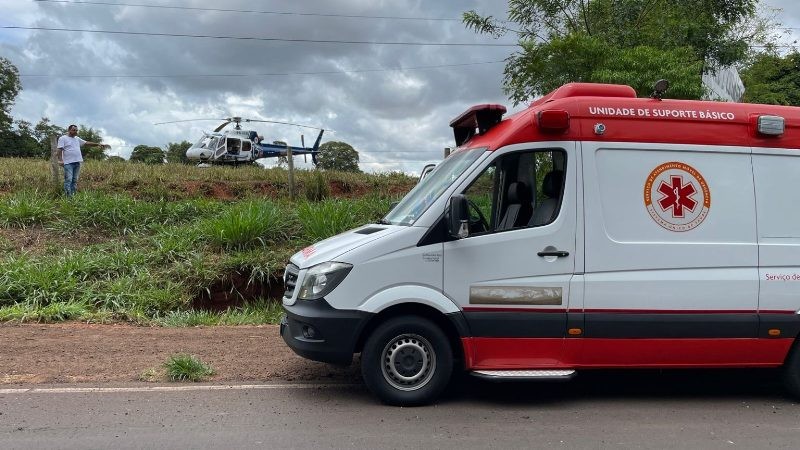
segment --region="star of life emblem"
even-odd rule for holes
[[[692,230],[701,224],[709,214],[711,199],[709,187],[702,175],[693,167],[681,162],[667,162],[654,169],[647,178],[644,188],[644,200],[647,211],[653,220],[662,227],[670,231],[681,232]]]

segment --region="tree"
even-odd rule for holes
[[[174,143],[170,142],[167,146],[166,157],[168,163],[179,163],[188,164],[189,162],[186,156],[186,152],[192,145],[192,143],[185,140],[179,143]]]
[[[130,157],[130,161],[141,162],[147,164],[164,164],[165,153],[161,148],[157,147],[142,145],[138,145],[133,150]]]
[[[468,28],[497,37],[510,33],[516,33],[520,49],[507,59],[504,75],[504,90],[516,104],[546,93],[570,81],[627,83],[641,94],[648,94],[657,78],[668,78],[672,86],[667,96],[678,98],[700,98],[704,93],[701,77],[704,72],[739,63],[748,58],[751,41],[766,38],[766,28],[756,14],[757,0],[509,0],[508,24],[472,11],[464,13],[463,20]]]
[[[35,126],[33,131],[34,137],[38,143],[40,148],[41,156],[45,158],[49,158],[51,153],[50,137],[53,135],[60,136],[66,134],[66,129],[51,123],[49,118],[43,116]]]
[[[118,163],[122,162],[126,162],[126,160],[125,159],[121,157],[116,155],[111,155],[113,156],[110,156],[104,161],[109,162]]]
[[[745,86],[744,101],[757,103],[800,106],[800,53],[796,51],[782,57],[775,54],[763,54],[756,57],[750,66],[740,73]]]
[[[34,137],[30,122],[21,120],[13,123],[14,127],[4,130],[0,130],[0,157],[41,157],[41,150],[39,144]]]
[[[13,121],[10,114],[10,111],[19,92],[22,88],[19,79],[19,74],[17,68],[6,58],[0,56],[0,131],[10,131]]]
[[[100,144],[104,140],[99,130],[95,130],[94,128],[83,125],[79,125],[79,129],[77,135],[83,140]],[[84,159],[88,159],[103,160],[107,158],[104,149],[101,147],[81,147]]]
[[[325,170],[335,170],[349,172],[361,172],[358,165],[359,157],[358,152],[350,145],[346,143],[337,141],[331,141],[323,144],[319,147],[319,153],[317,156],[317,168]]]

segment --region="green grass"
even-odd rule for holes
[[[81,172],[80,193],[68,200],[52,189],[48,162],[35,160],[1,159],[0,170],[0,322],[51,322],[77,320],[103,323],[124,321],[139,324],[172,326],[259,324],[276,323],[282,310],[276,299],[257,299],[244,288],[279,283],[288,258],[301,247],[383,217],[390,204],[412,186],[414,180],[401,174],[368,175],[332,172],[298,171],[299,201],[289,201],[285,170],[275,169],[214,167],[209,169],[178,165],[158,166],[87,161]],[[233,304],[242,305],[220,312],[203,311],[194,306],[201,297],[208,297],[214,288],[233,292]]]
[[[7,227],[15,227],[24,228],[47,222],[54,216],[54,201],[37,191],[23,190],[0,200],[0,226]]]
[[[81,168],[79,191],[113,194],[127,194],[140,200],[153,201],[171,201],[194,198],[206,198],[222,185],[233,199],[259,198],[268,197],[275,198],[285,196],[288,192],[287,170],[281,168],[265,169],[258,166],[231,167],[219,166],[204,168],[180,164],[150,165],[132,163],[86,160]],[[365,174],[326,171],[323,175],[329,186],[329,196],[359,196],[369,193],[381,196],[396,196],[408,191],[415,183],[415,179],[401,173]],[[42,192],[52,192],[53,184],[50,178],[49,161],[17,158],[3,158],[0,162],[0,191],[16,192],[21,190],[30,189]],[[295,177],[301,199],[318,187],[319,172],[312,170],[296,170]]]
[[[198,357],[188,354],[177,354],[169,357],[163,366],[166,370],[168,378],[172,381],[187,381],[196,382],[201,381],[215,373],[214,369],[210,366],[203,362]]]
[[[249,200],[232,206],[218,215],[204,220],[198,226],[200,237],[219,249],[238,250],[258,246],[265,246],[287,239],[290,233],[293,217],[270,201]]]
[[[68,320],[81,320],[87,318],[92,317],[92,313],[85,303],[77,302],[55,302],[41,307],[31,303],[18,303],[0,308],[0,322],[16,322],[23,323],[30,322],[47,323],[60,322]]]
[[[283,309],[281,303],[276,301],[261,300],[238,307],[230,308],[220,313],[200,310],[173,311],[156,321],[159,325],[170,327],[219,326],[278,324],[283,314]]]

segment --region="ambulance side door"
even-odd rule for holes
[[[501,150],[486,161],[475,177],[467,181],[455,191],[467,197],[471,209],[470,233],[468,237],[444,243],[444,293],[462,308],[471,333],[469,341],[472,351],[472,369],[514,369],[551,367],[561,363],[570,297],[570,282],[576,269],[577,173],[576,143],[572,142],[518,145]]]

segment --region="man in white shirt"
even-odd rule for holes
[[[59,164],[64,167],[64,190],[67,197],[71,197],[76,192],[81,163],[83,160],[81,150],[81,145],[92,146],[97,146],[105,149],[111,147],[107,145],[86,141],[77,136],[78,130],[77,125],[70,125],[68,128],[68,134],[60,137],[57,146],[58,150],[57,155]]]

